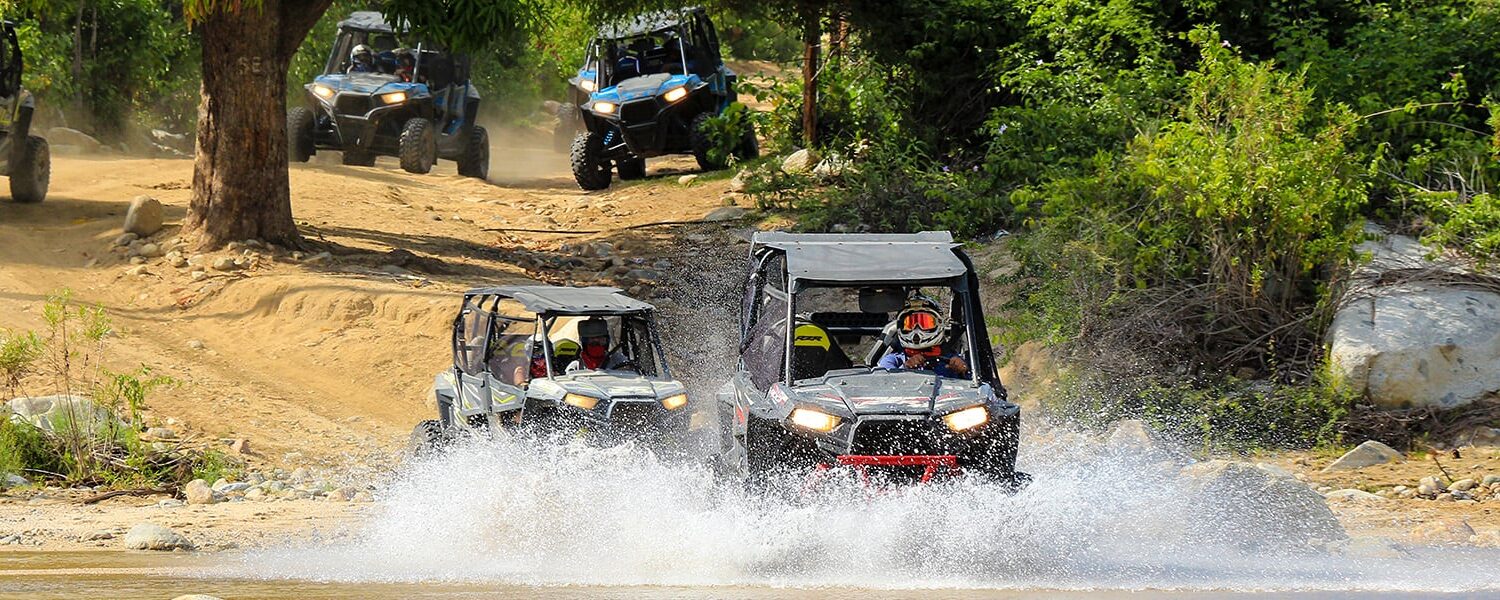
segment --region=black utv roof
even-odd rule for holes
[[[968,270],[965,263],[953,250],[958,246],[948,231],[907,234],[797,234],[782,232],[759,232],[752,237],[752,248],[769,247],[785,251],[787,273],[792,279],[843,284],[919,282],[944,280],[964,275]]]
[[[355,11],[347,18],[338,23],[338,28],[372,32],[397,33],[385,20],[382,14],[376,11]]]
[[[653,305],[622,295],[619,289],[610,287],[521,286],[502,286],[470,289],[465,295],[497,295],[514,299],[531,312],[570,315],[597,315],[654,311]]]
[[[599,39],[617,39],[650,33],[669,28],[689,20],[693,14],[706,12],[700,6],[671,10],[664,10],[641,14],[631,18],[600,26],[598,33]]]

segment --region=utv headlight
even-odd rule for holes
[[[331,98],[335,95],[335,91],[330,87],[320,84],[314,84],[312,88],[313,93],[319,97],[326,100]]]
[[[682,407],[687,404],[688,398],[686,394],[678,394],[662,398],[660,401],[664,408],[668,410],[675,410]]]
[[[671,89],[664,93],[662,97],[666,101],[670,103],[680,100],[686,96],[689,92],[683,87],[679,86]]]
[[[596,101],[593,105],[593,110],[598,113],[606,115],[615,114],[617,107],[617,105],[613,103],[605,101]]]
[[[601,399],[595,397],[572,393],[567,393],[564,397],[564,403],[586,410],[593,410]]]
[[[943,418],[947,426],[954,432],[959,432],[971,429],[987,422],[989,418],[987,410],[984,406],[975,406],[947,414]]]
[[[812,409],[798,408],[793,410],[790,416],[790,421],[795,425],[819,432],[828,432],[835,428],[840,422],[840,418]]]
[[[597,86],[594,80],[590,79],[581,79],[579,84],[580,88],[587,92],[591,93],[596,90]]]
[[[388,104],[395,104],[403,102],[407,99],[407,94],[404,92],[398,91],[381,95],[380,97],[383,103]]]

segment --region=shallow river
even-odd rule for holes
[[[1157,457],[1114,451],[1079,435],[1028,435],[1020,462],[1037,480],[1016,495],[983,483],[959,481],[878,493],[834,480],[803,494],[760,496],[718,484],[706,467],[659,462],[651,453],[627,447],[599,449],[576,444],[526,445],[505,441],[473,443],[407,466],[381,492],[370,516],[340,532],[299,535],[274,546],[219,554],[79,553],[0,553],[0,598],[167,598],[205,592],[229,600],[245,598],[986,598],[1077,597],[1214,597],[1252,593],[1322,597],[1500,597],[1500,550],[1459,547],[1408,547],[1357,536],[1354,544],[1311,539],[1317,521],[1295,507],[1265,512],[1265,497],[1196,491]]]

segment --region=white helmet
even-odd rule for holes
[[[923,296],[917,296],[909,301],[904,309],[898,313],[895,321],[896,337],[903,349],[922,350],[938,345],[943,342],[949,327],[949,320],[941,314],[935,301]]]
[[[371,48],[364,44],[358,44],[352,49],[350,57],[354,62],[361,62],[361,56],[365,57],[364,62],[373,62],[374,54]]]

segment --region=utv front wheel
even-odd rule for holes
[[[447,437],[440,422],[436,420],[424,420],[415,427],[411,435],[409,447],[412,454],[416,456],[423,456],[431,454],[440,449],[446,441]]]
[[[599,132],[583,132],[575,136],[572,146],[570,159],[573,173],[580,188],[590,191],[607,189],[611,181],[611,163],[602,156],[604,149],[603,134]]]
[[[727,166],[722,159],[715,160],[710,155],[714,145],[707,132],[707,121],[714,116],[706,112],[695,116],[691,124],[690,143],[693,154],[702,170],[709,171],[722,169]]]
[[[292,162],[307,162],[315,152],[313,135],[314,123],[314,115],[310,110],[304,107],[294,107],[287,112],[288,159]]]
[[[404,125],[399,144],[399,158],[401,167],[410,173],[419,174],[429,173],[436,159],[436,134],[432,122],[424,118],[412,118]]]
[[[472,177],[480,179],[487,179],[489,163],[489,141],[486,130],[482,127],[476,126],[472,129],[463,154],[458,161],[458,171],[461,176]]]
[[[356,150],[345,150],[342,154],[342,164],[349,166],[359,166],[368,167],[375,165],[376,156],[372,153]]]
[[[735,154],[738,159],[742,161],[746,161],[755,159],[759,157],[759,149],[755,129],[753,124],[747,124],[741,140]]]
[[[25,146],[22,150],[22,155],[12,167],[9,175],[11,196],[14,201],[22,203],[37,203],[44,200],[49,187],[50,173],[50,150],[46,140],[36,136],[28,136],[25,140]]]
[[[643,158],[635,158],[631,159],[623,159],[616,161],[616,168],[621,180],[636,180],[643,179],[646,174],[646,160]]]

